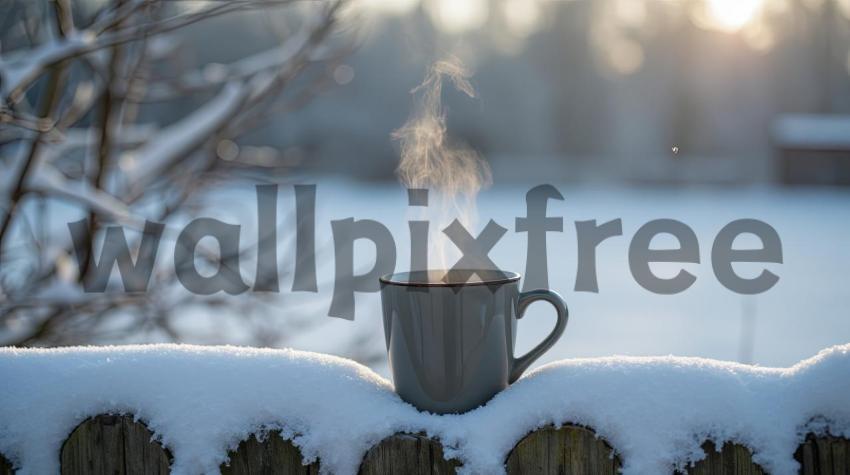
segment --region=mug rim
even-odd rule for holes
[[[522,277],[519,273],[508,271],[481,269],[459,269],[475,272],[479,271],[496,272],[504,274],[504,277],[488,279],[483,279],[470,282],[452,282],[430,281],[413,281],[409,279],[410,275],[414,272],[449,272],[448,270],[442,269],[429,269],[425,271],[401,272],[395,272],[383,275],[379,278],[380,284],[413,287],[463,287],[485,285],[498,285],[518,281]],[[408,280],[402,280],[402,276],[407,276]]]

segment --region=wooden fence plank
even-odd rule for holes
[[[800,473],[804,475],[850,475],[850,440],[829,435],[817,436],[809,434],[804,442],[795,453],[795,457],[802,467]]]
[[[752,452],[746,447],[742,445],[729,442],[725,442],[718,453],[713,442],[708,441],[704,443],[702,447],[706,454],[706,458],[697,462],[686,471],[690,475],[764,475],[766,472],[758,465],[752,461]]]
[[[592,430],[579,426],[568,425],[558,428],[546,427],[529,434],[516,445],[507,458],[506,467],[508,475],[533,474],[617,474],[621,466],[621,462],[610,445],[602,439],[598,438]]]
[[[291,441],[283,439],[278,431],[268,434],[261,442],[254,434],[247,440],[240,443],[236,451],[229,454],[229,463],[223,464],[220,468],[222,475],[244,475],[253,474],[276,475],[315,475],[319,473],[319,461],[304,466],[301,452]]]
[[[397,434],[382,441],[368,451],[361,464],[359,472],[362,475],[385,475],[394,474],[417,475],[431,475],[454,474],[460,463],[455,460],[445,460],[441,444],[423,435],[415,434]]]
[[[133,420],[131,415],[100,415],[83,422],[73,431],[62,447],[60,457],[62,475],[86,474],[91,475],[126,475],[167,474],[169,470],[170,456],[160,444],[152,440],[153,435],[144,424]]]
[[[11,462],[10,462],[0,453],[0,475],[11,475],[14,473]]]

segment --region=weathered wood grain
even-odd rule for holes
[[[62,446],[60,458],[62,475],[86,474],[91,475],[142,475],[167,474],[169,470],[170,456],[160,444],[152,440],[153,435],[144,424],[133,420],[131,415],[100,415],[83,422],[73,431]]]
[[[14,473],[11,462],[10,462],[0,453],[0,475],[11,475]]]
[[[361,464],[359,472],[362,475],[387,475],[394,474],[417,475],[431,475],[454,474],[460,463],[455,460],[445,460],[443,453],[442,445],[438,442],[420,434],[397,434],[382,441],[367,452]]]
[[[687,469],[687,473],[691,475],[764,475],[766,472],[758,465],[752,461],[752,452],[746,447],[742,445],[729,442],[725,442],[718,453],[713,442],[708,441],[703,444],[702,447],[706,454],[706,458],[697,462]]]
[[[265,436],[261,442],[254,434],[247,440],[241,442],[236,450],[229,453],[229,463],[223,464],[220,468],[222,475],[246,475],[250,474],[275,475],[315,475],[319,473],[319,461],[304,466],[301,452],[291,441],[283,439],[278,431]]]
[[[850,475],[850,440],[827,435],[823,436],[816,436],[809,434],[804,443],[796,450],[795,457],[802,466],[800,473],[804,475]]]
[[[610,445],[599,437],[591,430],[580,426],[567,425],[558,428],[546,427],[529,434],[516,445],[507,458],[506,467],[508,475],[533,474],[617,474],[621,466],[621,462]]]
[[[62,446],[60,457],[62,474],[92,474],[96,475],[167,474],[171,458],[166,449],[152,439],[153,435],[143,424],[126,415],[101,415],[82,422],[70,435]],[[506,467],[508,474],[617,474],[622,462],[610,445],[588,428],[568,425],[558,428],[546,427],[529,434],[518,443],[507,457]],[[397,434],[382,441],[367,452],[361,464],[360,475],[389,475],[399,473],[417,475],[453,474],[460,465],[457,460],[445,460],[442,444],[421,434]],[[315,475],[319,473],[319,461],[304,466],[300,450],[275,431],[261,441],[254,435],[229,454],[230,462],[221,466],[222,474]],[[804,475],[850,475],[850,440],[831,436],[815,436],[810,434],[794,455],[802,467],[800,473]],[[728,442],[718,451],[711,441],[702,445],[707,457],[686,469],[689,475],[764,475],[764,470],[752,460],[752,453],[744,446]],[[10,475],[14,473],[8,460],[0,454],[0,475]]]

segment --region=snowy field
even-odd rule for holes
[[[139,346],[38,349],[0,348],[0,370],[5,386],[0,395],[0,450],[27,474],[58,473],[58,453],[67,435],[87,416],[109,412],[130,412],[143,420],[175,457],[171,468],[175,474],[217,473],[229,450],[260,428],[279,429],[299,447],[307,461],[320,458],[323,473],[354,474],[366,450],[394,432],[423,432],[442,441],[448,457],[462,461],[461,473],[502,473],[504,460],[513,446],[533,428],[570,422],[592,427],[621,454],[625,474],[670,473],[671,468],[703,458],[701,442],[735,440],[754,449],[754,461],[776,475],[796,473],[798,466],[792,455],[809,430],[823,434],[827,422],[830,434],[850,436],[850,411],[846,403],[850,387],[850,346],[834,347],[789,368],[765,368],[693,358],[607,358],[568,360],[547,365],[527,375],[480,408],[461,415],[435,416],[417,411],[394,395],[390,383],[367,368],[347,360],[313,353],[248,348],[151,345]]]
[[[850,191],[838,189],[724,188],[593,188],[556,185],[566,201],[550,201],[548,215],[564,217],[564,233],[548,232],[550,286],[565,298],[572,314],[564,337],[537,364],[564,358],[616,355],[657,355],[698,356],[770,366],[787,366],[817,353],[823,347],[850,342],[850,290],[845,272],[850,264]],[[275,318],[288,318],[287,311],[321,321],[317,325],[295,335],[288,345],[299,349],[346,355],[355,335],[362,354],[365,346],[373,355],[384,351],[378,294],[358,294],[355,322],[327,317],[333,279],[333,255],[330,220],[348,218],[379,220],[392,230],[398,250],[397,271],[406,270],[409,260],[408,207],[406,193],[400,186],[356,184],[342,181],[304,180],[299,183],[317,183],[317,233],[319,293],[291,292],[285,271],[292,270],[293,250],[281,244],[281,298],[286,300]],[[628,266],[628,245],[638,227],[657,217],[680,220],[693,228],[699,239],[701,263],[680,265],[652,264],[658,276],[673,276],[681,266],[698,277],[694,285],[678,295],[655,295],[634,281]],[[781,277],[777,285],[761,295],[741,296],[723,287],[714,276],[710,260],[711,246],[718,231],[730,221],[742,218],[755,218],[773,225],[782,240],[784,264],[735,264],[736,271],[747,278],[757,275],[765,267]],[[525,272],[526,234],[515,232],[514,218],[525,215],[525,194],[532,186],[497,186],[479,196],[479,229],[490,218],[509,230],[490,255],[503,270]],[[597,252],[599,293],[575,292],[576,240],[574,221],[595,219],[600,223],[621,217],[624,236],[611,238],[600,245]],[[209,205],[217,211],[204,214],[244,225],[243,242],[251,243],[250,230],[256,220],[253,188],[215,194]],[[547,334],[555,319],[545,304],[534,305],[519,325],[518,351],[530,348]],[[282,186],[279,208],[282,229],[294,229],[294,222],[285,214],[293,210],[292,187]],[[374,261],[374,247],[358,241],[354,254],[364,269]],[[736,240],[736,247],[758,246],[758,240],[746,235]],[[388,374],[382,358],[371,366],[381,374]],[[675,244],[661,236],[652,242],[655,247]],[[243,263],[245,277],[253,275],[252,264]]]

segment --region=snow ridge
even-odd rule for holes
[[[22,469],[21,473],[57,473],[60,446],[74,427],[89,416],[111,412],[131,412],[144,421],[174,456],[173,471],[178,474],[217,473],[229,450],[258,429],[280,429],[298,445],[307,460],[320,458],[323,473],[354,474],[367,449],[396,432],[424,432],[441,440],[447,456],[461,459],[464,473],[499,473],[511,448],[531,430],[549,424],[575,423],[589,426],[611,443],[624,462],[624,473],[669,473],[673,467],[704,457],[700,445],[706,439],[741,442],[755,451],[755,461],[773,474],[797,473],[793,453],[809,430],[850,437],[850,344],[830,348],[789,368],[762,368],[699,358],[663,357],[617,357],[565,360],[536,369],[481,408],[462,415],[438,416],[419,412],[395,396],[390,383],[362,365],[337,357],[291,350],[175,345],[146,345],[44,349],[0,348],[0,451]]]

